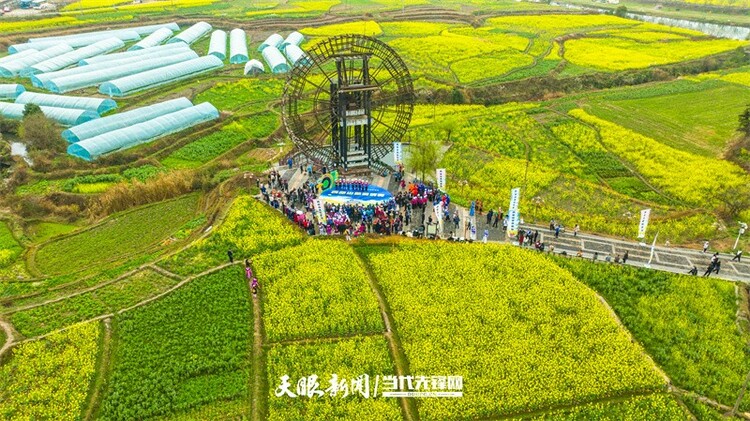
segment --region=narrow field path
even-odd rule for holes
[[[729,413],[733,411],[733,408],[718,402],[713,399],[706,397],[690,391],[673,386],[669,389],[678,395],[683,396],[687,396],[692,397],[703,403],[708,405],[716,409],[725,413]],[[736,411],[733,415],[746,420],[750,420],[750,413]]]
[[[115,312],[102,315],[89,319],[81,321],[53,331],[15,343],[13,345],[40,340],[53,334],[67,330],[76,324],[85,323],[111,318],[124,313],[146,305],[163,297],[180,288],[191,281],[197,278],[208,275],[234,265],[238,265],[242,262],[237,261],[233,263],[226,263],[207,270],[201,273],[186,278],[177,284],[161,293],[128,307]]]
[[[265,358],[264,347],[265,335],[262,317],[262,312],[260,296],[261,291],[259,290],[257,295],[252,294],[252,281],[248,278],[248,292],[251,296],[252,300],[252,308],[254,321],[252,355],[252,378],[251,401],[251,419],[254,421],[261,421],[264,419],[265,409],[264,403],[266,399],[264,384],[265,370]]]
[[[87,408],[83,419],[87,421],[93,419],[98,410],[102,395],[104,391],[104,387],[105,381],[109,372],[109,367],[111,359],[112,339],[112,334],[111,319],[108,318],[103,320],[104,331],[99,359],[98,358],[95,377],[87,405]]]
[[[355,248],[354,250],[359,262],[365,269],[370,286],[378,301],[381,314],[386,330],[384,335],[389,347],[389,350],[396,369],[396,375],[401,376],[405,376],[409,375],[409,363],[397,333],[394,328],[390,308],[385,297],[376,281],[373,271],[365,262],[363,258]],[[399,399],[405,421],[419,421],[419,415],[416,404],[416,400],[412,398],[399,397]]]
[[[0,357],[9,349],[14,345],[15,338],[13,334],[13,331],[11,327],[6,321],[0,320],[0,327],[5,331],[6,338],[5,342],[0,350]]]

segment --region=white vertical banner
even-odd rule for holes
[[[511,195],[508,212],[508,226],[507,233],[509,237],[511,237],[517,234],[519,229],[519,213],[518,209],[520,200],[520,188],[515,188],[511,190]]]
[[[326,218],[325,219],[325,214],[323,205],[320,199],[314,199],[313,202],[316,217],[320,220],[318,221],[324,222]]]
[[[638,234],[638,238],[644,238],[645,236],[649,220],[651,209],[645,209],[641,211],[641,216],[639,226]]]
[[[438,187],[439,190],[444,191],[446,183],[446,169],[442,168],[436,170],[436,175]]]
[[[441,234],[443,231],[443,209],[442,202],[441,202],[436,205],[434,205],[434,211],[436,216],[436,220],[438,224],[438,230]]]
[[[403,161],[403,150],[402,143],[400,142],[393,142],[394,159],[395,163],[402,163]]]

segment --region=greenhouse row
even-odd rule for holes
[[[114,100],[102,98],[66,96],[28,92],[23,92],[14,100],[18,104],[35,104],[41,106],[57,107],[61,108],[78,109],[93,111],[100,115],[109,111],[117,108],[117,104]]]
[[[69,126],[81,124],[99,117],[97,113],[90,110],[67,108],[44,106],[40,106],[42,113],[50,119],[62,125]],[[19,120],[23,118],[26,105],[18,103],[8,103],[0,102],[0,115],[6,118]]]
[[[149,142],[164,136],[179,132],[194,126],[219,118],[219,111],[209,103],[202,103],[198,105],[173,111],[145,121],[102,133],[70,145],[67,150],[69,154],[89,161],[93,160],[104,154]],[[208,56],[217,60],[219,58]]]
[[[73,51],[73,48],[65,44],[58,44],[58,45],[27,55],[15,60],[9,60],[0,64],[0,77],[12,78],[18,76],[21,72],[34,65],[66,53]]]
[[[151,48],[160,45],[173,36],[174,32],[168,27],[163,27],[144,38],[140,41],[129,48],[129,51],[145,49]]]
[[[279,34],[271,34],[258,48],[269,67],[270,71],[275,74],[288,72],[296,63],[309,64],[309,59],[305,53],[299,46],[304,40],[304,36],[298,32],[293,32],[285,39]],[[258,67],[256,63],[251,66],[246,66],[245,70],[245,74],[256,74],[262,71],[262,66]]]
[[[124,42],[115,37],[106,39],[85,47],[54,57],[33,65],[28,68],[21,71],[21,76],[30,76],[31,74],[44,73],[60,70],[73,65],[77,65],[80,60],[96,56],[105,54],[124,47]]]
[[[21,93],[25,92],[25,88],[19,84],[0,84],[0,99],[5,100],[15,100]]]
[[[179,31],[179,26],[175,23],[169,23],[112,30],[82,33],[72,35],[32,38],[27,43],[21,44],[11,45],[8,50],[12,55],[30,49],[40,50],[54,46],[63,43],[75,48],[87,46],[109,38],[117,38],[124,42],[140,40],[142,36],[148,35],[162,28],[167,28],[173,31]]]
[[[198,58],[197,54],[191,50],[188,50],[177,54],[140,60],[136,62],[130,61],[129,63],[117,65],[109,64],[105,65],[106,69],[95,70],[82,73],[59,77],[55,77],[44,83],[44,87],[48,90],[55,93],[63,93],[94,86],[98,86],[106,82],[132,75],[139,75],[149,70],[164,68],[167,66],[187,61]]]
[[[141,50],[133,52],[139,54],[124,58],[124,54],[131,54],[129,53],[119,53],[91,58],[81,61],[88,62],[97,59],[102,59],[112,56],[119,56],[114,60],[98,60],[93,64],[87,65],[79,63],[79,67],[75,67],[54,72],[31,75],[31,81],[34,87],[46,88],[47,83],[52,79],[82,74],[90,72],[109,69],[113,67],[137,63],[155,58],[172,56],[187,52],[193,52],[186,44],[168,46],[156,47],[146,50]],[[133,60],[136,56],[137,60]]]
[[[155,69],[113,80],[100,85],[99,92],[111,96],[122,96],[161,85],[185,79],[211,71],[223,67],[223,61],[213,55],[209,55],[191,60]]]
[[[62,136],[68,143],[76,143],[80,141],[150,120],[160,116],[194,106],[190,100],[184,97],[179,98],[139,108],[105,117],[72,127],[62,132]]]
[[[211,25],[205,22],[198,22],[180,33],[169,40],[168,43],[173,43],[182,42],[187,44],[191,44],[198,40],[209,33],[212,29]]]
[[[227,41],[227,33],[221,30],[217,30],[212,33],[210,41],[208,54],[213,55],[222,60],[222,61],[226,59]]]
[[[249,60],[249,56],[247,44],[247,39],[245,31],[236,27],[230,33],[230,63],[235,64],[239,64],[247,62]]]

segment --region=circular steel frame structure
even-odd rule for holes
[[[393,142],[401,141],[410,123],[414,107],[414,94],[412,78],[406,65],[394,50],[386,44],[372,37],[354,34],[347,34],[333,37],[320,41],[307,51],[308,60],[299,60],[289,73],[284,91],[282,113],[283,123],[290,137],[297,147],[307,158],[320,165],[346,170],[358,165],[372,167],[381,164],[380,159],[392,150]]]

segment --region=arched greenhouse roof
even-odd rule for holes
[[[288,72],[290,68],[284,57],[278,49],[274,47],[268,47],[264,48],[262,54],[272,73],[279,74]]]
[[[35,49],[29,49],[15,54],[11,54],[4,57],[0,58],[0,64],[2,63],[6,63],[11,61],[18,60],[29,55],[39,52]]]
[[[201,21],[193,25],[172,38],[167,43],[172,43],[183,42],[187,44],[191,44],[201,38],[207,34],[212,30],[212,26],[210,24]]]
[[[9,52],[12,54],[20,52],[29,49],[36,49],[38,50],[47,48],[61,44],[66,44],[73,48],[77,48],[87,46],[112,37],[116,37],[124,42],[128,42],[140,40],[141,38],[139,34],[133,31],[121,31],[110,34],[99,34],[91,36],[60,40],[47,40],[35,42],[30,42],[23,44],[16,44],[9,47]]]
[[[80,61],[78,65],[85,66],[118,60],[129,59],[148,55],[159,54],[173,54],[172,50],[191,50],[189,46],[183,43],[179,43],[175,44],[170,44],[160,45],[148,48],[104,55],[88,58]]]
[[[210,55],[156,69],[151,70],[117,79],[104,83],[99,88],[100,93],[111,96],[122,96],[142,90],[185,79],[223,67],[223,62],[218,58],[212,55]]]
[[[254,59],[247,62],[244,68],[244,75],[255,75],[266,72],[263,63],[258,60]]]
[[[40,106],[42,113],[50,119],[62,125],[71,126],[81,124],[91,120],[99,118],[99,115],[94,111],[79,109],[64,108],[44,106]],[[7,118],[22,120],[25,108],[25,104],[0,102],[0,115]]]
[[[66,44],[58,44],[58,45],[45,49],[36,53],[25,56],[17,60],[11,60],[0,64],[0,77],[5,77],[10,78],[18,76],[23,71],[33,65],[63,54],[73,51],[71,47]]]
[[[95,56],[102,55],[120,48],[124,47],[124,41],[114,37],[100,41],[88,46],[51,58],[31,66],[21,72],[21,76],[29,76],[33,74],[50,72],[62,69],[72,65],[77,65],[79,61],[88,58]]]
[[[173,32],[169,27],[164,27],[157,30],[129,48],[128,51],[132,51],[146,49],[154,47],[159,45],[173,36]]]
[[[102,134],[70,145],[67,150],[70,155],[76,156],[88,161],[95,159],[104,154],[152,141],[158,138],[178,132],[205,122],[219,118],[219,111],[209,103],[203,103],[198,105],[160,116],[150,120],[127,127]]]
[[[230,63],[234,64],[238,64],[247,62],[249,58],[246,34],[244,30],[235,27],[230,33]]]
[[[75,75],[82,75],[89,72],[111,69],[118,66],[129,65],[135,63],[149,61],[154,59],[170,57],[187,53],[195,53],[185,44],[179,43],[181,47],[177,49],[159,50],[155,47],[151,49],[135,51],[133,53],[138,53],[136,60],[132,57],[121,57],[116,60],[112,60],[104,62],[97,62],[93,64],[66,69],[54,72],[32,75],[31,79],[33,86],[43,88],[49,89],[48,83],[50,80]],[[119,55],[125,53],[118,53],[111,56]],[[99,56],[103,58],[108,56]]]
[[[258,48],[258,51],[261,52],[268,47],[272,47],[277,48],[284,42],[284,38],[281,35],[274,33],[267,38]]]
[[[15,100],[17,96],[25,92],[24,86],[19,84],[0,84],[0,99],[8,99]]]
[[[100,115],[106,112],[117,108],[116,102],[110,99],[87,97],[81,97],[57,95],[29,92],[24,92],[16,98],[16,104],[35,104],[41,106],[47,106],[63,108],[81,109],[93,111]]]
[[[303,64],[309,64],[309,59],[305,53],[301,48],[296,45],[291,44],[286,46],[285,50],[285,54],[292,66],[296,65],[299,61]]]
[[[227,33],[222,30],[215,30],[212,34],[210,40],[208,54],[213,55],[222,60],[222,61],[226,59],[227,45]]]
[[[135,125],[174,112],[194,106],[191,101],[184,97],[182,97],[119,113],[84,123],[70,128],[62,132],[62,137],[70,143],[76,143],[83,140]]]
[[[286,46],[291,45],[300,46],[303,41],[305,40],[304,35],[296,31],[294,31],[288,35],[286,39],[282,42],[279,48],[283,50]]]
[[[179,54],[170,55],[163,57],[153,57],[116,65],[112,62],[106,64],[104,69],[91,71],[80,74],[75,74],[51,79],[43,84],[45,88],[54,93],[63,93],[98,85],[115,79],[145,72],[149,70],[162,68],[171,65],[188,61],[199,57],[193,50],[187,50]]]

